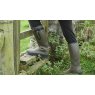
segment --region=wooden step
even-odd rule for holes
[[[21,70],[19,75],[31,75],[35,74],[35,72],[45,64],[49,61],[46,59],[44,60],[40,60],[40,61],[35,63],[34,65],[30,66],[25,70]]]
[[[34,73],[45,64],[49,61],[46,59],[43,60],[39,60],[41,61],[37,62],[32,66],[31,65],[27,71],[27,74],[30,75]]]
[[[20,58],[20,61],[24,66],[25,64],[30,65],[34,62],[36,62],[37,58],[36,60],[36,56],[32,56],[27,54],[28,53],[24,53]]]
[[[38,57],[29,55],[25,52],[23,52],[20,57],[20,64],[19,68],[20,72],[20,75],[30,75],[34,73],[41,67],[48,62],[48,59],[41,60],[41,58],[38,62],[37,59],[37,58]]]

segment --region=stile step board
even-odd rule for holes
[[[22,65],[27,65],[25,64],[30,65],[34,62],[36,62],[36,56],[32,56],[27,54],[28,53],[25,53],[21,55],[20,59],[20,63],[24,64]]]
[[[34,65],[30,66],[29,67],[29,68],[25,70],[21,70],[19,74],[20,75],[34,75],[36,71],[40,68],[49,61],[46,59],[44,60],[40,60],[40,61],[35,63]]]
[[[42,60],[38,61],[40,62],[36,62],[32,67],[31,65],[27,71],[27,75],[32,75],[33,74],[40,68],[49,61],[46,59]]]
[[[27,72],[25,70],[21,70],[19,74],[20,75],[27,75]]]
[[[34,74],[37,70],[45,64],[47,63],[48,59],[40,60],[37,62],[37,58],[38,57],[29,55],[25,52],[24,52],[20,54],[20,66],[19,71],[20,69],[20,74],[18,75],[30,75]]]

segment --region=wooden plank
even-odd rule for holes
[[[27,70],[28,67],[34,64],[37,60],[36,56],[31,56],[26,53],[27,52],[22,52],[24,53],[21,53],[20,61],[20,65],[19,69],[20,71],[25,70]]]
[[[48,59],[41,60],[37,61],[37,57],[35,56],[31,56],[29,55],[25,52],[24,51],[21,55],[20,60],[20,75],[30,75],[34,73],[42,66],[47,63]]]
[[[46,33],[48,33],[48,20],[45,20],[45,26],[44,24],[45,28]]]
[[[19,70],[20,58],[20,20],[14,20],[13,22],[13,26],[14,40],[14,62],[15,70],[15,74],[18,74]]]
[[[45,32],[48,32],[48,20],[41,20],[41,22],[45,30]]]
[[[46,64],[48,60],[46,58],[45,60],[41,60],[35,63],[34,65],[30,66],[27,67],[27,65],[23,65],[22,69],[23,68],[25,68],[21,70],[19,74],[22,75],[32,75],[33,74],[40,68],[45,64]]]
[[[13,21],[11,20],[12,21],[8,20],[0,20],[0,74],[7,75],[11,75],[15,74],[14,67],[14,59],[13,44]]]
[[[32,56],[27,54],[26,52],[25,54],[23,54],[20,58],[20,63],[30,65],[35,62],[37,61],[36,56]]]
[[[33,35],[33,31],[31,30],[27,30],[27,31],[20,33],[20,40],[24,39]]]
[[[31,65],[26,73],[29,75],[33,74],[34,73],[45,64],[46,64],[48,60],[46,59],[44,60],[40,60],[42,61],[36,62],[32,67]]]
[[[1,58],[2,54],[1,54],[4,43],[4,30],[0,29],[0,75],[3,74],[2,67],[2,56]],[[1,25],[0,24],[0,26],[1,26]]]
[[[29,30],[25,31],[21,33],[20,34],[20,40],[24,39],[33,35],[33,30]],[[46,32],[48,32],[48,20],[44,20],[43,22],[42,20],[42,23],[44,27]]]
[[[0,29],[0,50],[1,52],[4,42],[4,30],[2,29]]]
[[[35,64],[31,66],[26,67],[28,66],[26,65],[24,65],[20,68],[23,68],[20,72],[19,74],[22,75],[32,75],[33,74],[40,68],[49,61],[46,59],[45,60],[41,60],[37,62],[35,62]]]

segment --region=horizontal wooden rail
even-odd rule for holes
[[[21,33],[20,34],[20,40],[24,39],[33,35],[33,30],[29,30],[25,31]],[[43,23],[46,33],[48,30],[48,21],[47,20],[44,22]]]
[[[27,31],[20,33],[20,40],[24,39],[33,35],[33,30],[27,30]]]

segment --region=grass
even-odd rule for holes
[[[22,52],[26,50],[27,48],[28,50],[30,39],[31,38],[26,38],[20,41],[20,51]],[[29,24],[27,20],[22,20],[21,23],[21,32],[22,32],[29,29]]]

